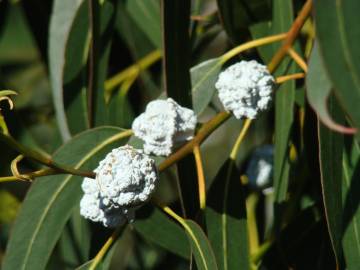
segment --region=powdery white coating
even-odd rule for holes
[[[167,100],[158,100],[152,101],[148,104],[144,113],[143,113],[134,120],[132,127],[135,135],[144,141],[144,151],[148,154],[152,153],[161,156],[166,156],[170,155],[174,148],[193,137],[197,120],[194,112],[190,109],[181,106],[169,97]]]
[[[246,174],[249,180],[249,184],[252,188],[257,189],[264,190],[272,185],[273,169],[273,156],[274,152],[273,145],[265,145],[257,148],[253,153],[250,159],[247,169]]]
[[[107,227],[115,227],[133,219],[136,207],[142,204],[148,200],[153,192],[158,178],[158,173],[155,165],[155,161],[146,155],[140,150],[134,149],[132,146],[127,145],[114,149],[106,155],[105,159],[100,161],[99,165],[94,171],[96,174],[96,179],[84,178],[82,185],[84,195],[80,202],[80,212],[82,216],[95,222],[101,222]]]
[[[266,66],[253,60],[251,61],[242,61],[230,66],[222,72],[220,74],[215,86],[218,91],[219,97],[225,109],[233,113],[237,119],[246,118],[255,119],[260,111],[268,110],[272,97],[272,92],[275,80],[268,70]]]

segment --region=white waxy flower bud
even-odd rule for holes
[[[252,188],[260,190],[264,190],[268,188],[272,185],[273,171],[273,145],[265,145],[259,147],[255,150],[251,156],[246,172],[246,174],[249,180],[249,184]]]
[[[126,145],[115,149],[108,153],[104,160],[100,161],[99,166],[94,170],[96,174],[96,179],[84,178],[82,188],[85,193],[80,203],[80,212],[84,217],[96,222],[101,222],[107,227],[115,227],[127,221],[131,221],[134,217],[134,212],[137,207],[149,200],[150,196],[154,192],[156,183],[158,179],[158,173],[155,165],[155,161],[149,157],[140,150],[134,149],[132,146]]]
[[[215,86],[218,91],[220,99],[225,109],[232,112],[237,119],[246,118],[255,119],[259,112],[266,110],[269,106],[272,98],[272,92],[275,80],[268,70],[267,67],[253,60],[251,61],[242,61],[231,66],[221,72]]]
[[[132,127],[135,135],[144,141],[144,151],[148,154],[152,153],[161,156],[166,156],[170,155],[174,148],[193,137],[197,120],[194,112],[190,109],[181,106],[169,97],[167,100],[157,100],[153,101],[148,104],[144,113],[143,113],[134,120]]]

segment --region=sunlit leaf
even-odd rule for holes
[[[343,133],[353,133],[355,130],[351,128],[348,128],[336,123],[331,117],[328,111],[327,104],[328,98],[330,94],[332,86],[323,67],[322,61],[320,57],[317,44],[314,46],[310,60],[309,67],[309,71],[306,78],[307,86],[307,98],[309,103],[316,112],[321,121],[329,128],[336,131]]]
[[[320,53],[322,56],[324,65],[334,88],[337,97],[338,97],[343,108],[350,116],[356,128],[360,128],[360,111],[358,107],[360,103],[360,68],[358,64],[360,61],[360,55],[358,47],[360,40],[360,30],[357,26],[360,22],[360,18],[355,11],[360,10],[360,2],[356,0],[342,1],[333,1],[321,0],[319,1],[314,1],[315,18],[315,22],[317,37],[319,44]]]
[[[57,175],[55,176],[49,176],[37,179],[28,193],[16,221],[7,249],[7,254],[4,260],[3,269],[35,269],[39,270],[44,269],[52,251],[59,237],[75,206],[78,205],[82,194],[80,186],[82,178],[77,176],[69,175]],[[85,132],[71,140],[57,151],[54,155],[54,160],[74,167],[92,170],[97,166],[96,164],[103,156],[108,151],[110,146],[119,145],[123,134],[121,129],[105,127],[95,129]]]

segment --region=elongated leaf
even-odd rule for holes
[[[118,12],[116,24],[116,30],[119,35],[123,38],[126,44],[130,50],[134,61],[137,61],[144,57],[155,50],[156,48],[149,39],[147,35],[140,29],[133,19],[126,10],[124,4],[120,2],[118,5]],[[135,85],[141,88],[141,92],[143,92],[151,99],[156,99],[161,94],[161,90],[156,83],[147,70],[142,70],[138,79],[142,82]],[[161,38],[160,23],[159,25],[159,35]],[[142,3],[148,3],[143,1],[142,1]],[[161,42],[161,39],[158,41]]]
[[[203,112],[210,102],[215,92],[215,84],[217,80],[219,72],[220,72],[222,63],[220,58],[214,58],[216,59],[211,59],[201,63],[196,66],[191,68],[192,96],[193,109],[196,114],[199,115]]]
[[[321,178],[323,197],[327,223],[337,263],[339,265],[342,258],[342,249],[341,245],[342,233],[342,195],[339,191],[342,185],[342,163],[344,140],[343,135],[332,131],[323,125],[324,124],[318,123],[319,139],[319,143]],[[340,123],[344,123],[344,118],[339,107],[336,103],[335,97],[331,97],[329,100],[329,109],[332,113],[333,117]]]
[[[132,0],[130,1],[126,1],[126,9],[136,23],[138,27],[140,27],[145,34],[153,44],[156,48],[161,48],[161,26],[160,9],[160,5],[158,0],[149,0],[145,1],[141,0]]]
[[[347,269],[352,270],[357,269],[360,263],[360,238],[359,234],[360,228],[360,210],[359,206],[360,190],[359,182],[360,172],[360,147],[358,141],[354,139],[352,144],[345,153],[344,151],[342,189],[343,187],[343,222],[342,226],[343,232],[343,237],[342,241],[345,260]],[[347,140],[351,142],[350,138],[346,138]]]
[[[287,191],[290,166],[288,155],[288,149],[293,120],[293,114],[295,99],[295,81],[291,81],[283,84],[276,90],[275,103],[275,143],[274,166],[274,178],[275,200],[277,204],[281,204],[285,200]],[[291,1],[274,0],[273,3],[273,13],[272,32],[277,33],[286,32],[291,27],[293,19],[293,7]],[[287,73],[294,73],[294,67],[292,66],[288,67],[289,62],[284,62],[277,70],[276,75]],[[281,44],[274,44],[274,52]]]
[[[213,251],[209,242],[205,234],[199,225],[191,220],[184,220],[185,224],[184,226],[191,245],[197,267],[200,270],[216,270],[218,269],[215,257]]]
[[[309,66],[309,71],[307,74],[306,83],[307,81],[307,96],[309,103],[316,112],[320,120],[329,128],[342,133],[352,133],[356,130],[349,128],[347,128],[335,122],[334,121],[328,111],[327,105],[327,101],[331,91],[332,85],[328,78],[319,54],[317,43],[316,42],[311,55]]]
[[[57,120],[62,138],[65,141],[69,140],[71,136],[70,133],[66,118],[63,99],[63,79],[65,60],[65,50],[71,27],[79,8],[83,1],[84,0],[55,0],[54,2],[50,25],[49,48],[49,65],[50,77]]]
[[[191,50],[190,46],[189,29],[191,0],[162,0],[161,11],[162,20],[163,54],[164,80],[164,84],[167,95],[175,100],[181,105],[187,107],[192,107],[191,90],[190,65]],[[194,185],[196,188],[196,169],[192,157],[186,157],[177,163],[178,170],[180,190],[185,210],[187,217],[194,217],[198,209],[198,200],[196,200],[196,190],[194,193]]]
[[[90,35],[89,28],[88,2],[84,2],[80,7],[73,22],[66,45],[64,73],[63,78],[63,94],[67,120],[70,132],[73,135],[78,133],[88,128],[89,128],[86,95],[88,81],[87,77],[88,69],[87,64],[89,45],[89,39]]]
[[[113,31],[115,26],[117,10],[117,1],[113,0],[109,1],[106,1],[100,4],[99,1],[93,1],[93,22],[94,26],[93,31],[93,50],[90,57],[93,59],[93,77],[91,78],[92,82],[92,87],[87,90],[87,97],[89,105],[89,118],[90,126],[98,126],[106,124],[109,124],[108,117],[109,112],[106,107],[105,100],[105,96],[104,83],[106,79]]]
[[[181,106],[192,107],[190,73],[189,74],[190,64],[190,42],[189,33],[190,11],[190,0],[162,0],[162,20],[163,42],[163,59],[165,86],[165,90],[170,97],[177,101]]]
[[[284,201],[287,193],[290,165],[288,157],[288,150],[293,120],[293,114],[295,99],[295,81],[291,81],[283,84],[276,90],[275,97],[275,147],[274,170],[274,183],[276,207],[280,212],[282,202]],[[253,26],[251,29],[252,34],[255,39],[267,34],[276,34],[288,31],[292,24],[293,18],[293,6],[291,1],[274,0],[273,3],[273,19],[271,23],[261,23]],[[259,52],[263,59],[268,63],[280,45],[275,43],[271,46],[258,47]],[[295,73],[295,66],[288,61],[284,61],[279,67],[275,73],[276,77],[288,73]]]
[[[186,236],[184,232],[179,225],[173,222],[161,211],[154,207],[146,206],[141,209],[137,212],[137,216],[136,220],[133,225],[137,232],[141,234],[143,238],[152,242],[181,257],[188,259],[190,255],[190,249],[188,241]]]
[[[232,160],[228,160],[221,169],[210,189],[207,201],[206,216],[206,224],[209,240],[214,250],[217,261],[220,269],[228,270],[229,269],[249,269],[250,265],[248,245],[248,236],[246,212],[245,199],[243,189],[239,180],[239,176],[236,172],[235,164]]]
[[[49,176],[37,179],[32,186],[25,199],[13,229],[12,234],[7,249],[7,253],[4,260],[3,269],[34,269],[39,270],[44,269],[52,251],[59,237],[75,206],[79,204],[79,201],[82,194],[80,187],[81,183],[81,177],[70,175],[58,175],[54,176]],[[95,129],[85,132],[71,140],[57,151],[54,155],[54,160],[60,163],[71,165],[76,168],[88,169],[92,170],[107,151],[111,145],[119,145],[119,141],[122,137],[122,130],[117,128],[104,127]]]
[[[360,111],[358,107],[360,103],[360,68],[358,63],[360,62],[360,53],[358,47],[360,40],[360,30],[358,26],[360,23],[360,17],[356,14],[360,7],[360,2],[356,0],[342,1],[333,1],[321,0],[319,1],[314,1],[316,29],[320,51],[323,58],[324,64],[334,87],[334,90],[346,112],[349,114],[356,127],[360,129]]]

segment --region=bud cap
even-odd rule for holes
[[[226,111],[231,111],[237,119],[245,118],[254,119],[258,116],[259,112],[263,111],[269,108],[270,103],[272,99],[272,92],[275,80],[268,70],[266,66],[253,60],[251,61],[242,61],[230,66],[222,72],[220,74],[218,80],[215,85],[215,87],[218,91],[219,97]]]

